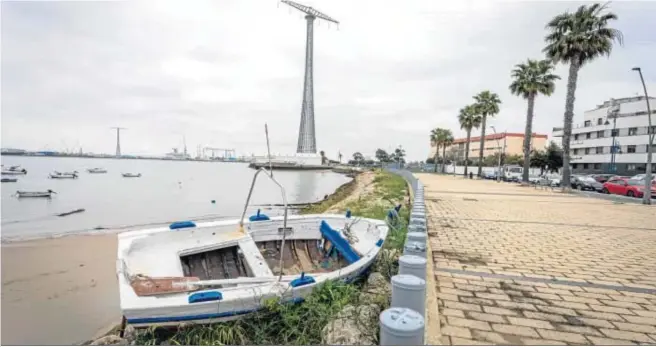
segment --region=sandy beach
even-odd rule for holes
[[[81,343],[91,338],[103,330],[120,321],[120,312],[115,271],[115,265],[117,241],[116,234],[62,237],[57,239],[44,239],[17,243],[3,244],[1,249],[2,271],[2,296],[1,300],[2,326],[0,340],[3,345],[12,344],[70,344]]]

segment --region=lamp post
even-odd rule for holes
[[[650,107],[648,94],[642,73],[640,67],[635,67],[631,70],[637,71],[640,77],[643,88],[647,108],[648,130],[648,134],[649,142],[647,146],[647,160],[645,180],[645,189],[643,193],[643,204],[650,205],[651,203],[651,191],[652,169],[652,157],[654,144],[653,144],[656,131],[653,130],[651,119],[652,116]]]

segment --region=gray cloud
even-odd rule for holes
[[[184,134],[191,149],[199,145],[235,148],[241,153],[264,153],[263,123],[269,124],[273,152],[292,153],[296,145],[302,95],[305,25],[302,15],[273,0],[213,1],[49,2],[2,2],[2,145],[35,149],[61,149],[66,144],[83,146],[85,151],[112,153],[115,136],[107,127],[120,125],[129,128],[122,137],[124,151],[136,154],[162,154],[179,145]],[[500,114],[492,122],[498,130],[523,132],[526,102],[508,92],[512,65],[542,55],[544,24],[555,14],[576,8],[580,3],[556,2],[429,1],[383,2],[371,0],[307,0],[309,4],[342,21],[338,30],[324,22],[315,27],[315,106],[319,148],[334,156],[339,150],[347,156],[357,150],[370,155],[379,147],[387,149],[402,143],[411,159],[424,160],[428,153],[428,132],[435,127],[448,127],[462,137],[456,118],[459,109],[472,101],[472,96],[485,88],[498,93],[503,102]],[[626,45],[584,68],[579,76],[576,116],[609,98],[639,94],[639,81],[629,68],[642,65],[650,89],[656,93],[656,71],[649,66],[656,51],[656,26],[648,17],[656,11],[656,2],[615,2],[610,5],[621,19],[615,25],[625,33]],[[550,134],[552,127],[562,125],[567,68],[559,65],[560,80],[553,97],[537,99],[535,131]]]

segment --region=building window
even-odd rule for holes
[[[602,130],[600,131],[598,131],[597,134],[597,138],[602,138],[604,137],[604,133],[606,133]]]
[[[573,149],[573,153],[574,155],[578,155],[578,149]]]
[[[574,137],[574,139],[575,141],[579,139],[579,134],[575,134]]]
[[[594,169],[598,170],[601,169],[601,164],[599,163],[595,163],[594,165]]]
[[[603,124],[603,120],[602,118],[598,118],[597,123],[597,125],[601,125]]]
[[[629,128],[628,130],[628,134],[629,136],[633,136],[637,135],[638,129],[638,128],[633,127],[635,128]]]
[[[652,126],[650,131],[647,133],[652,134],[656,134],[656,126]]]
[[[611,137],[614,137],[619,136],[619,129],[612,129],[611,132]]]
[[[628,146],[627,147],[627,153],[636,153],[636,145],[630,145]]]
[[[588,169],[588,166],[590,166],[586,163],[583,164],[583,169]]]
[[[596,154],[603,154],[603,147],[596,147]]]
[[[590,148],[585,148],[584,151],[584,153],[587,154],[585,155],[590,154]]]
[[[578,164],[574,163],[573,165],[572,163],[572,168],[575,169],[579,168],[578,167]]]
[[[591,139],[591,133],[586,133],[586,139]]]
[[[627,170],[635,171],[637,168],[637,164],[627,164]]]
[[[589,121],[585,121],[584,124],[584,126],[587,127],[591,126],[591,121],[587,120]]]

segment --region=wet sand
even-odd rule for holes
[[[116,234],[90,236],[73,236],[56,239],[44,239],[17,243],[3,244],[1,251],[2,283],[1,312],[2,324],[0,340],[3,345],[12,344],[32,345],[47,344],[78,344],[90,339],[99,333],[120,321],[120,311],[115,269],[117,242]]]

